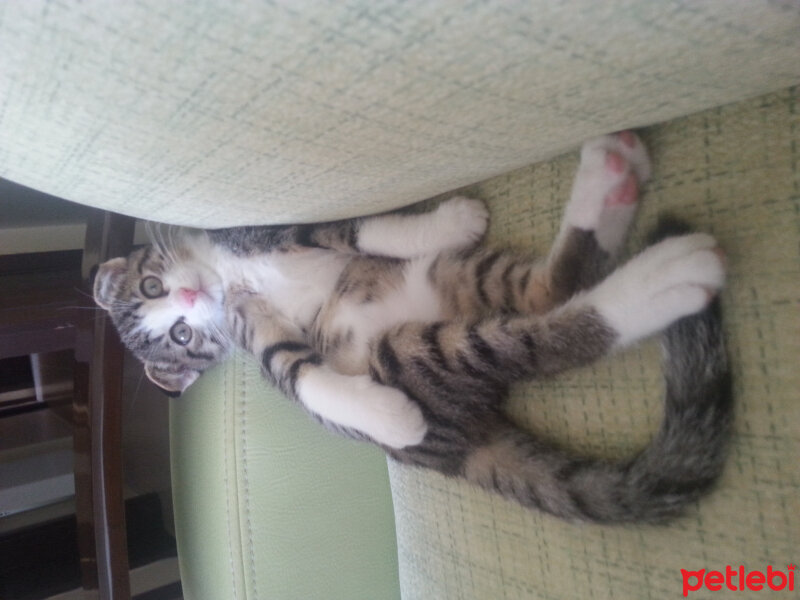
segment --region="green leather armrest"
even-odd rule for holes
[[[184,596],[188,600],[268,599],[399,599],[396,541],[393,512],[385,458],[378,449],[333,436],[260,378],[256,367],[243,358],[237,358],[204,376],[181,398],[171,402],[171,452],[175,519]]]

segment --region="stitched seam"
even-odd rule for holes
[[[241,415],[242,453],[243,477],[245,504],[244,506],[250,559],[250,576],[249,576],[254,597],[259,598],[257,586],[255,551],[253,540],[253,536],[250,503],[250,492],[248,466],[248,454],[246,430],[247,422],[247,398],[245,397],[242,403]],[[245,389],[245,371],[243,368],[242,373],[242,389]]]
[[[226,525],[228,532],[228,536],[229,564],[233,595],[233,600],[237,600],[236,577],[233,558],[234,554],[232,546],[231,525],[232,516],[230,507],[231,497],[229,493],[225,493],[227,518],[226,519]],[[226,427],[226,416],[230,408],[231,391],[228,382],[228,368],[223,368],[223,427]],[[229,451],[228,444],[223,444],[224,459],[224,483],[226,490],[230,490],[229,483],[229,460],[230,456]]]

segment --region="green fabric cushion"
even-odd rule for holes
[[[27,0],[0,5],[0,176],[64,198],[152,220],[203,227],[323,220],[375,212],[413,202],[556,155],[599,133],[657,122],[792,85],[800,81],[800,5],[786,1],[690,2],[679,0],[596,0],[505,2],[376,2],[369,0],[323,3],[267,2],[168,2],[149,0],[105,4]]]
[[[378,449],[329,435],[300,409],[271,388],[261,378],[255,365],[245,358],[237,358],[203,376],[185,395],[171,403],[171,452],[175,517],[184,596],[188,600],[274,599],[367,600],[399,598],[396,544],[392,506],[385,459]]]
[[[437,474],[390,465],[397,525],[403,600],[458,599],[462,600],[606,598],[640,600],[682,597],[681,570],[725,570],[726,565],[762,571],[797,564],[800,545],[800,368],[800,310],[800,90],[796,88],[645,129],[642,136],[652,151],[654,174],[644,193],[630,248],[639,248],[659,213],[669,211],[716,235],[729,258],[729,280],[722,297],[735,382],[736,422],[729,462],[718,489],[671,525],[614,527],[566,524]],[[575,450],[608,457],[627,457],[647,442],[661,421],[661,376],[657,343],[651,342],[577,372],[515,388],[510,405],[511,414],[536,431]],[[457,192],[488,199],[492,216],[491,237],[494,242],[546,250],[556,234],[578,160],[575,151],[550,162],[534,165]],[[705,591],[690,594],[690,598],[738,597]],[[765,598],[795,598],[797,593],[765,591]],[[756,598],[756,592],[737,592],[741,598]]]

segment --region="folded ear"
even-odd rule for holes
[[[180,367],[176,369],[165,369],[153,363],[145,363],[145,372],[148,378],[168,396],[174,398],[179,397],[183,391],[187,388],[201,375],[197,370]]]
[[[127,258],[115,258],[99,265],[95,278],[93,290],[95,302],[104,309],[109,310],[114,301],[117,291],[127,272],[128,264]]]

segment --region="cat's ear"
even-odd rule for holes
[[[149,362],[145,364],[145,372],[148,378],[165,393],[169,397],[176,398],[198,378],[200,373],[193,369],[179,368],[178,370],[161,368],[156,364]]]
[[[114,258],[99,265],[95,278],[93,288],[94,298],[97,304],[105,310],[109,310],[113,303],[120,283],[124,278],[127,272],[128,266],[127,258]]]

